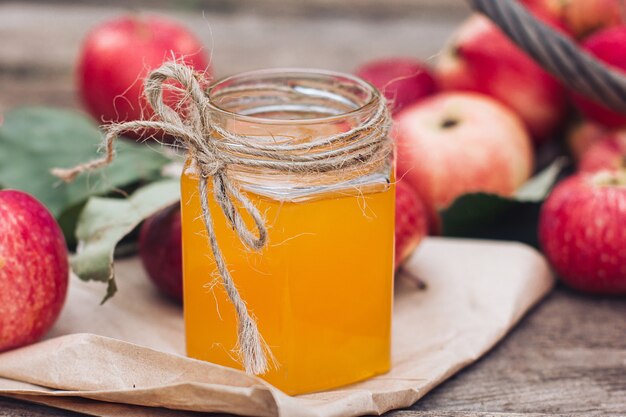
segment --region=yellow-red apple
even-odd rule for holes
[[[405,109],[396,118],[393,133],[397,145],[398,159],[398,179],[410,184],[419,194],[429,210],[435,228],[437,220],[436,212],[452,203],[456,198],[466,193],[485,192],[509,196],[530,177],[533,167],[532,142],[520,118],[513,112],[490,97],[474,93],[450,92],[435,95]]]

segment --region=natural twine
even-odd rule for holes
[[[387,161],[393,149],[389,138],[390,116],[382,98],[372,117],[366,122],[346,132],[321,138],[313,142],[295,143],[260,144],[256,138],[229,132],[212,122],[213,108],[202,86],[205,80],[190,68],[180,63],[168,62],[150,74],[144,85],[145,95],[155,114],[155,119],[148,121],[133,121],[106,126],[104,141],[105,155],[101,158],[67,169],[54,169],[53,174],[68,182],[81,173],[109,165],[114,159],[114,142],[122,132],[141,132],[157,130],[176,138],[186,147],[199,172],[199,191],[203,218],[212,252],[225,289],[235,308],[238,320],[238,350],[247,374],[262,374],[267,372],[273,359],[271,351],[260,334],[256,321],[250,314],[230,274],[217,241],[209,206],[208,179],[213,180],[213,197],[243,243],[251,250],[261,251],[267,241],[267,229],[262,215],[228,173],[228,167],[233,165],[296,174],[340,173],[350,169],[376,165]],[[163,90],[166,80],[180,83],[180,91],[185,92],[187,105],[182,114],[163,102]],[[254,221],[258,236],[248,228],[236,206],[237,201]],[[303,95],[298,89],[287,86],[280,88],[290,94]]]

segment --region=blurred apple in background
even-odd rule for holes
[[[563,19],[569,30],[575,37],[581,39],[586,37],[601,29],[607,29],[624,23],[623,0],[559,0],[562,5],[563,12]]]
[[[143,80],[151,70],[158,68],[162,63],[172,60],[179,60],[199,71],[210,71],[208,56],[201,42],[185,27],[168,18],[157,16],[142,16],[132,15],[109,20],[95,27],[87,36],[81,49],[77,71],[78,90],[88,111],[99,123],[118,122],[151,118],[152,112],[143,95]],[[177,101],[175,95],[171,93],[165,99],[174,105]]]
[[[612,28],[597,32],[583,42],[582,47],[617,71],[623,73],[626,77],[626,26],[617,26]],[[603,105],[574,92],[573,99],[575,104],[582,113],[591,120],[611,128],[618,128],[626,125],[626,114],[620,113],[610,109]]]
[[[182,249],[180,205],[174,205],[157,213],[146,220],[143,224],[140,231],[139,245],[140,257],[149,277],[161,292],[176,301],[182,303],[183,294],[182,285]]]
[[[393,114],[396,114],[406,106],[435,93],[437,89],[436,84],[433,78],[425,64],[418,60],[411,58],[388,58],[369,62],[359,67],[356,71],[356,75],[371,83],[382,92],[390,105],[390,109]]]
[[[558,81],[545,71],[520,49],[509,40],[498,28],[487,19],[479,15],[475,15],[465,22],[439,57],[435,69],[435,74],[440,87],[445,90],[458,90],[478,92],[488,95],[506,105],[517,113],[526,125],[536,142],[541,142],[550,138],[562,125],[566,116],[567,104],[564,89]]]
[[[595,143],[602,140],[606,137],[609,130],[605,127],[597,123],[588,121],[581,121],[570,128],[566,135],[566,140],[569,151],[575,161],[580,161],[589,148]]]
[[[68,255],[64,238],[60,228],[51,214],[40,202],[28,194],[15,190],[1,190],[0,195],[0,352],[38,341],[52,326],[60,314],[66,296],[69,274]]]
[[[583,156],[579,164],[579,170],[585,172],[595,172],[608,169],[611,170],[626,168],[626,132],[622,131],[616,131],[606,135],[600,140],[590,146]]]
[[[596,31],[608,28],[624,23],[624,19],[621,0],[522,0],[521,3],[526,7],[537,17],[564,33],[578,39],[583,39]]]
[[[458,197],[466,193],[482,191],[502,195],[510,195],[530,177],[533,167],[532,142],[520,118],[505,106],[486,96],[474,93],[449,92],[438,94],[403,110],[396,118],[393,133],[397,145],[398,159],[398,180],[407,182],[419,194],[429,211],[431,227],[437,228],[438,220],[437,211],[448,206]]]

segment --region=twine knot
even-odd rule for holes
[[[144,95],[156,114],[153,120],[125,122],[106,126],[104,141],[105,154],[102,158],[87,162],[70,169],[54,169],[53,174],[66,181],[72,181],[78,174],[108,165],[114,160],[114,142],[122,132],[160,131],[174,137],[186,147],[199,172],[199,192],[203,220],[212,252],[226,292],[234,306],[238,321],[238,350],[247,374],[262,374],[267,372],[273,360],[272,353],[260,334],[256,320],[252,317],[231,276],[218,244],[209,205],[209,181],[212,181],[212,196],[244,245],[251,250],[261,250],[267,243],[267,229],[262,214],[229,176],[229,166],[233,165],[288,173],[317,175],[321,173],[337,173],[353,169],[362,172],[364,166],[376,167],[388,162],[393,149],[389,136],[390,118],[385,102],[381,99],[372,116],[364,123],[345,132],[325,137],[311,143],[283,143],[259,144],[251,137],[227,131],[211,121],[212,111],[210,100],[201,86],[205,81],[202,76],[183,64],[169,61],[152,72],[144,82]],[[185,95],[176,110],[163,101],[164,85],[167,81],[167,87]],[[255,230],[250,229],[244,221],[238,206],[252,218]],[[286,85],[283,89],[289,94],[301,96],[307,93]]]

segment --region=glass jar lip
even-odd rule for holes
[[[378,89],[371,83],[355,75],[332,70],[300,68],[296,67],[279,67],[247,71],[224,77],[213,82],[206,90],[206,94],[209,100],[208,104],[212,111],[214,111],[224,116],[233,117],[241,121],[258,124],[294,125],[306,123],[307,124],[322,124],[339,122],[348,117],[355,116],[362,112],[369,110],[381,99],[381,95]],[[274,75],[279,76],[286,74],[300,74],[310,76],[318,75],[324,77],[340,77],[350,81],[363,88],[370,93],[369,100],[355,109],[339,114],[307,119],[282,119],[245,115],[223,108],[216,104],[211,96],[213,90],[231,81],[248,77]]]

